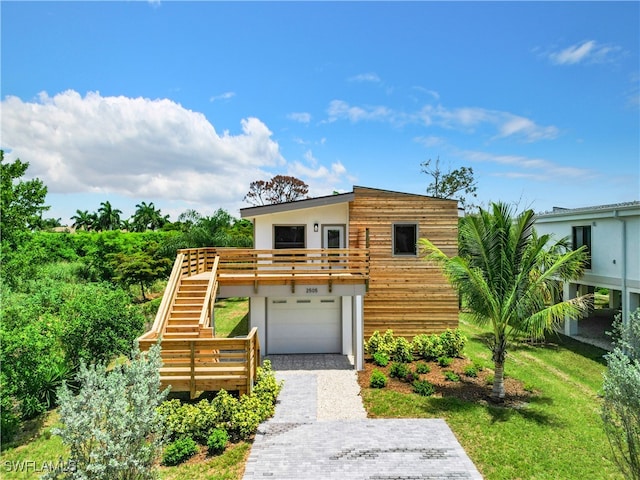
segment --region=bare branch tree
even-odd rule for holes
[[[284,203],[301,199],[306,197],[309,189],[307,184],[301,180],[293,176],[277,175],[267,181],[259,180],[250,183],[249,192],[245,195],[244,200],[255,206]]]

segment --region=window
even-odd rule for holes
[[[418,225],[413,223],[409,224],[393,224],[393,255],[402,255],[417,256],[417,239]]]
[[[306,247],[305,242],[305,225],[300,225],[298,226],[274,226],[274,249],[281,249],[304,248]]]
[[[572,228],[573,245],[573,249],[576,250],[582,246],[586,246],[587,258],[585,268],[591,269],[591,226],[576,226]]]

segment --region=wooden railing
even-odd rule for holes
[[[157,339],[165,330],[170,314],[173,303],[177,294],[181,279],[184,260],[184,254],[178,253],[161,302],[151,329],[139,339]]]
[[[162,386],[171,385],[172,391],[189,392],[193,399],[198,391],[235,390],[242,394],[251,392],[257,373],[257,369],[260,364],[260,347],[256,328],[253,328],[245,338],[210,338],[166,339],[162,341],[162,355],[163,365],[160,370]],[[140,341],[141,348],[146,350],[155,342],[150,339]]]
[[[208,327],[212,327],[214,330],[213,332],[215,336],[214,306],[218,289],[218,268],[220,257],[216,256],[211,270],[211,274],[208,285],[200,317],[199,324],[200,329]]]

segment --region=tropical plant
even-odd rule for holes
[[[102,230],[119,230],[121,226],[121,217],[122,211],[113,207],[109,201],[106,201],[101,203],[97,213],[97,229]]]
[[[77,230],[84,230],[88,231],[92,229],[94,225],[96,219],[94,214],[89,213],[88,210],[80,210],[76,210],[76,214],[71,217],[73,221],[72,227]]]
[[[495,379],[491,396],[496,402],[504,398],[504,365],[509,344],[520,336],[525,335],[531,338],[540,338],[547,332],[555,328],[566,317],[578,318],[588,311],[589,304],[585,296],[553,303],[560,295],[560,281],[578,278],[583,273],[586,256],[583,248],[573,251],[567,250],[565,241],[554,243],[549,235],[537,236],[534,227],[534,213],[530,209],[516,216],[512,208],[502,203],[494,203],[489,210],[480,209],[479,214],[461,218],[459,229],[459,255],[449,258],[428,239],[421,239],[419,243],[427,259],[441,266],[444,274],[452,285],[458,289],[469,312],[470,319],[479,325],[489,325],[491,333],[489,343],[495,368]]]
[[[629,317],[629,323],[624,325],[619,315],[616,319],[613,336],[615,348],[612,352],[606,355],[608,366],[604,376],[602,416],[606,433],[614,455],[615,461],[627,480],[640,480],[640,309],[636,309]]]
[[[163,227],[169,220],[169,215],[162,215],[161,210],[156,208],[153,202],[147,203],[144,201],[136,205],[136,210],[130,222],[131,231],[142,232],[149,230],[155,230]]]

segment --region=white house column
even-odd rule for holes
[[[364,352],[363,337],[364,339],[363,330],[364,312],[363,295],[358,295],[353,297],[353,306],[354,344],[354,361],[356,370],[364,370]]]
[[[353,339],[353,316],[352,297],[348,296],[341,297],[342,307],[341,309],[342,313],[342,355],[354,356]]]
[[[564,334],[568,336],[573,336],[578,334],[578,328],[577,319],[572,318],[568,316],[565,316],[564,327]],[[563,288],[563,298],[568,299],[572,299],[578,297],[578,291],[579,285],[573,283],[565,282]]]

